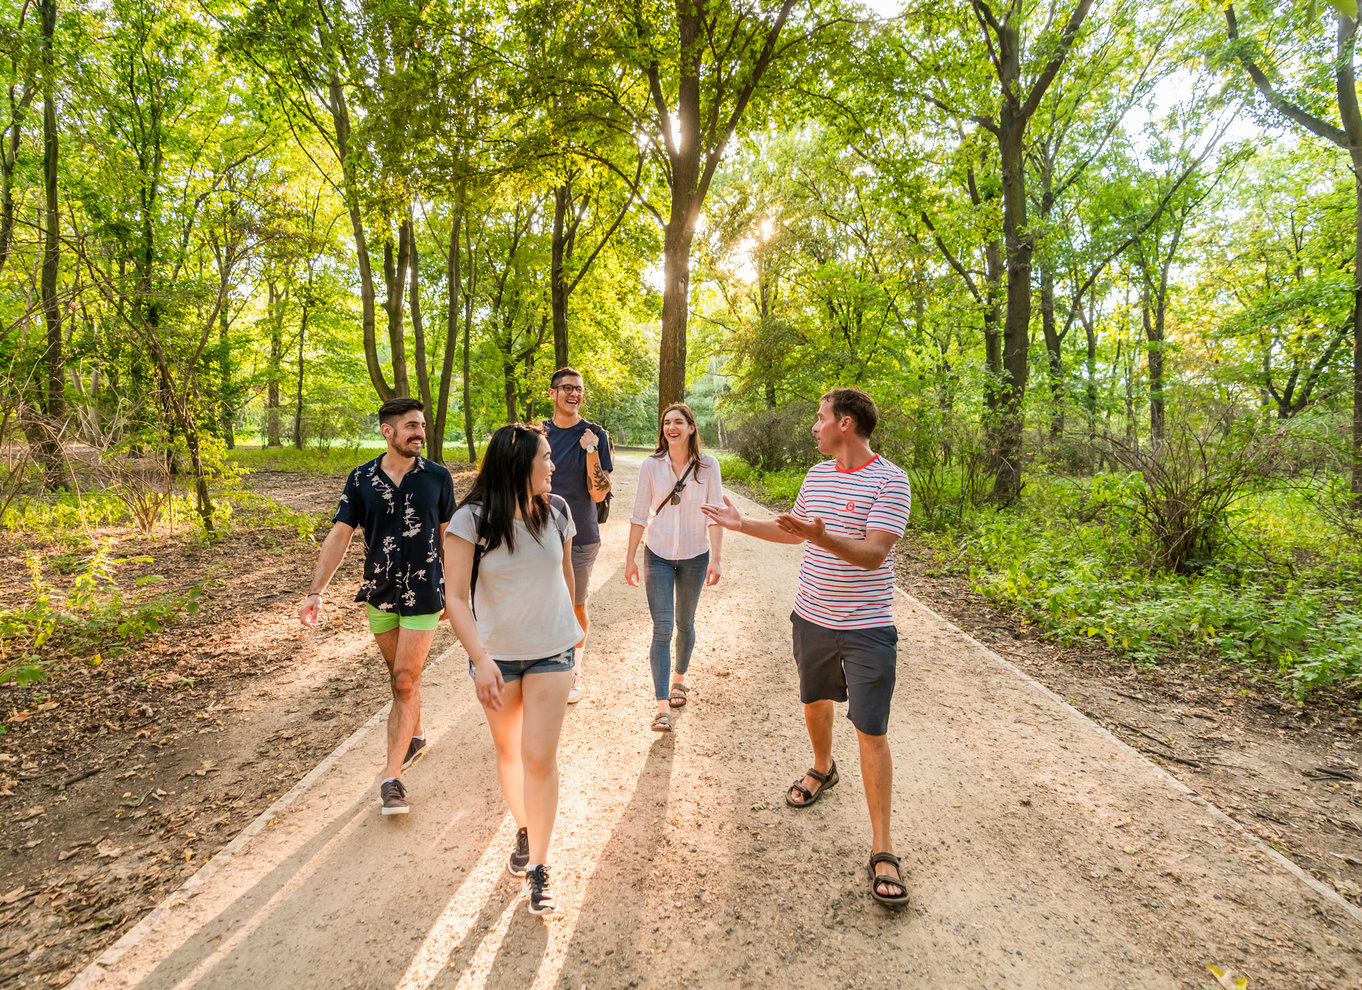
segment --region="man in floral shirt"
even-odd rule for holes
[[[407,813],[409,809],[401,774],[427,746],[420,711],[420,679],[427,655],[445,605],[440,547],[456,503],[451,476],[444,467],[419,456],[426,435],[422,403],[409,397],[387,400],[377,412],[387,448],[381,456],[351,471],[299,616],[304,626],[315,627],[320,612],[321,596],[344,557],[356,528],[364,529],[365,561],[363,580],[355,599],[366,603],[371,630],[389,669],[393,700],[387,727],[387,763],[380,789],[382,815]]]

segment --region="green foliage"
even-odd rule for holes
[[[1035,474],[1023,505],[1006,511],[962,502],[957,526],[942,525],[941,517],[922,519],[923,492],[915,491],[911,526],[927,533],[947,571],[966,571],[973,588],[1000,605],[1016,611],[1057,641],[1070,646],[1093,640],[1142,664],[1193,661],[1240,665],[1301,700],[1322,689],[1362,687],[1362,601],[1357,592],[1362,574],[1362,546],[1340,554],[1335,530],[1300,493],[1280,491],[1242,499],[1224,520],[1243,536],[1220,547],[1219,557],[1194,575],[1152,571],[1141,563],[1144,537],[1130,510],[1132,496],[1145,486],[1138,472],[1100,474],[1079,485]],[[763,472],[734,455],[719,455],[725,479],[750,485],[777,503],[792,504],[804,476],[798,471]]]
[[[164,579],[159,575],[143,575],[134,581],[134,592],[125,592],[116,579],[121,566],[131,563],[152,563],[149,557],[115,558],[110,541],[97,544],[66,590],[59,590],[44,576],[40,553],[30,551],[26,556],[30,595],[22,605],[0,610],[0,685],[13,680],[21,684],[45,679],[55,661],[56,645],[72,653],[95,653],[126,648],[159,631],[181,615],[196,613],[212,575],[203,577],[184,592],[155,593],[154,587]]]
[[[755,467],[739,456],[727,453],[716,454],[725,483],[731,481],[745,484],[759,491],[776,504],[793,505],[803,480],[805,472],[801,469],[765,471]]]
[[[1140,565],[1142,538],[1127,514],[1128,498],[1143,485],[1136,474],[1098,476],[1086,490],[1047,486],[1019,512],[983,514],[953,550],[968,565],[971,584],[990,599],[1019,612],[1061,643],[1072,644],[1093,639],[1142,663],[1194,658],[1247,665],[1301,699],[1316,689],[1362,684],[1362,604],[1355,591],[1362,558],[1343,560],[1317,557],[1318,546],[1329,539],[1326,528],[1299,496],[1282,495],[1242,507],[1225,521],[1272,540],[1267,549],[1240,544],[1194,575],[1152,571]],[[1318,560],[1318,566],[1297,569],[1297,577],[1269,562],[1275,557]]]
[[[730,432],[730,446],[745,460],[766,472],[778,471],[785,468],[807,468],[818,460],[817,448],[809,428],[818,414],[815,403],[796,402],[777,408],[765,409],[750,415]]]
[[[114,491],[95,491],[84,493],[63,493],[55,495],[20,496],[11,503],[0,524],[6,531],[52,534],[85,532],[86,528],[130,524],[132,518],[124,501]],[[192,511],[187,500],[182,506],[185,511]]]
[[[364,447],[352,441],[346,445],[324,449],[309,447],[300,450],[289,447],[237,448],[230,453],[231,459],[244,471],[295,472],[325,476],[343,476],[359,464],[374,457],[383,447],[379,445]]]

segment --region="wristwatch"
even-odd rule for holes
[[[584,448],[586,453],[597,452],[599,444],[597,443],[591,445]]]

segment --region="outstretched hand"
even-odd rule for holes
[[[774,523],[783,531],[808,542],[816,543],[822,538],[826,531],[826,525],[820,517],[811,516],[806,519],[801,518],[790,513],[784,513],[775,517]]]
[[[743,518],[740,512],[727,495],[723,495],[723,506],[711,503],[703,504],[701,508],[702,513],[713,523],[721,526],[727,529],[736,531],[741,529]]]

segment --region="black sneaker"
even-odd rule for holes
[[[425,752],[428,747],[427,740],[423,737],[414,737],[410,741],[408,749],[401,766],[401,770],[407,770],[414,763],[417,758]]]
[[[547,865],[539,865],[526,874],[524,892],[529,898],[528,912],[535,915],[555,913],[557,909],[550,887]]]
[[[517,833],[515,847],[508,860],[508,872],[513,876],[521,878],[525,877],[529,858],[527,828],[520,828]]]
[[[406,797],[405,788],[400,779],[392,779],[383,782],[380,789],[381,801],[381,813],[384,815],[405,814],[409,812],[409,807]]]

